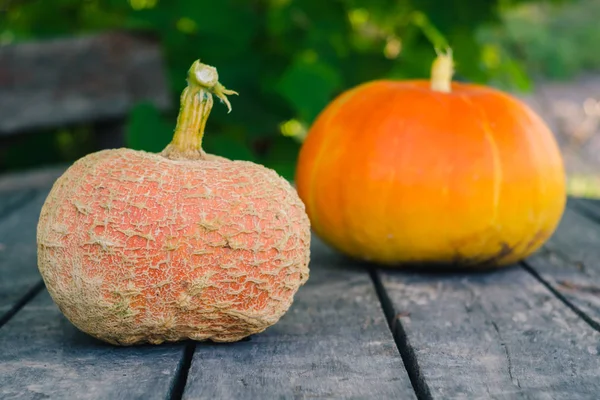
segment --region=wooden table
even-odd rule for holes
[[[40,208],[59,169],[0,179],[0,399],[272,399],[323,398],[382,399],[599,399],[600,391],[600,202],[571,198],[560,226],[545,248],[523,263],[499,271],[480,273],[421,273],[378,270],[347,261],[314,238],[312,247],[311,278],[298,292],[293,306],[280,322],[263,333],[234,344],[181,343],[156,346],[116,347],[96,341],[73,327],[54,305],[44,287],[36,266],[36,226]]]

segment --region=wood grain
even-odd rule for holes
[[[32,199],[35,195],[35,190],[24,189],[5,193],[0,193],[0,221],[5,217],[25,204]],[[2,248],[0,245],[0,251]]]
[[[24,304],[42,288],[42,280],[37,268],[36,232],[38,218],[41,207],[53,183],[65,170],[67,166],[59,166],[1,175],[0,180],[0,327],[6,323]]]
[[[448,399],[519,399],[523,398],[548,399],[556,398],[591,399],[600,392],[600,333],[594,330],[567,307],[536,279],[519,266],[503,270],[477,274],[421,274],[384,271],[379,274],[394,321],[394,332],[410,363],[416,370],[415,376],[417,390],[421,398]]]
[[[127,399],[167,399],[175,385],[178,370],[182,360],[184,348],[183,344],[135,347],[117,347],[100,342],[79,331],[65,319],[44,290],[9,321],[0,331],[0,399],[104,399],[108,400]]]
[[[15,196],[16,192],[25,192],[31,190],[44,190],[49,191],[53,184],[66,170],[70,164],[63,164],[59,165],[41,167],[28,170],[6,173],[0,175],[0,198],[6,198]]]
[[[123,32],[111,32],[95,35],[38,41],[0,46],[0,136],[25,131],[124,117],[132,106],[139,101],[149,101],[162,110],[171,107],[168,84],[159,45],[155,41]]]
[[[0,321],[5,314],[12,312],[15,306],[42,280],[37,268],[36,235],[36,230],[39,213],[48,191],[33,192],[29,197],[23,199],[24,203],[17,209],[0,219]],[[4,195],[0,197],[5,201],[11,197]]]
[[[558,229],[540,252],[527,259],[525,263],[531,270],[536,275],[554,291],[577,310],[594,327],[600,331],[600,228],[599,219],[594,220],[595,202],[580,202],[571,198]]]
[[[366,270],[353,266],[313,237],[311,278],[296,296],[295,303],[279,323],[247,341],[230,344],[197,343],[183,391],[188,364],[183,344],[121,348],[105,345],[78,331],[65,319],[42,288],[36,262],[35,235],[38,215],[49,185],[36,178],[38,189],[28,189],[26,185],[0,194],[0,319],[18,305],[19,311],[0,324],[0,398],[66,398],[113,399],[182,397],[186,399],[223,398],[417,398],[384,317],[377,290],[392,322],[394,334],[421,399],[492,399],[547,398],[594,399],[600,391],[600,332],[592,328],[600,321],[599,283],[600,269],[600,225],[594,216],[600,209],[597,203],[571,200],[559,227],[544,249],[527,260],[523,268],[519,266],[482,273],[419,273],[384,270],[375,274],[375,287]]]
[[[577,212],[579,212],[587,216],[594,221],[600,224],[600,199],[592,198],[569,198],[569,206]]]
[[[310,280],[299,291],[290,310],[276,325],[244,342],[226,345],[200,344],[196,349],[183,399],[206,399],[221,398],[244,399],[307,398],[342,398],[405,399],[416,398],[388,327],[372,283],[366,271],[352,268],[346,265],[320,242],[313,238]]]

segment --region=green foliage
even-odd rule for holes
[[[160,152],[170,141],[173,135],[173,129],[161,116],[156,108],[151,103],[143,102],[134,107],[130,114],[125,133],[125,140],[127,147],[138,150],[143,150],[151,152]]]
[[[435,56],[434,47],[452,46],[457,64],[457,78],[527,88],[528,80],[520,64],[497,45],[482,43],[476,34],[482,26],[498,23],[499,4],[504,7],[520,1],[494,0],[476,1],[468,0],[305,0],[97,0],[13,0],[5,11],[4,26],[0,26],[0,40],[7,41],[86,33],[111,29],[141,30],[155,34],[162,44],[167,63],[173,98],[176,103],[184,87],[187,68],[197,59],[217,67],[223,85],[239,92],[241,96],[231,97],[233,110],[229,115],[224,107],[216,102],[208,122],[204,145],[206,150],[229,158],[253,160],[274,168],[291,179],[299,146],[298,141],[282,136],[281,127],[287,120],[302,128],[286,132],[290,135],[306,130],[326,104],[342,91],[366,81],[385,78],[403,79],[428,77],[431,63]],[[169,142],[175,123],[176,114],[160,115],[149,104],[140,104],[132,110],[127,127],[127,146],[157,152]]]
[[[66,163],[92,151],[94,142],[93,136],[90,127],[86,126],[79,126],[69,129],[62,129],[52,132],[46,131],[14,140],[11,144],[0,148],[0,157],[6,165],[10,166],[14,169],[19,169],[32,168],[44,164],[49,164]]]
[[[278,91],[288,102],[295,110],[301,120],[309,121],[313,120],[324,106],[325,107],[333,95],[340,85],[340,77],[337,71],[323,62],[313,61],[308,62],[302,59],[298,59],[290,65],[281,78],[276,87]]]
[[[527,75],[562,80],[572,78],[578,74],[591,70],[600,70],[600,52],[595,50],[600,42],[600,30],[597,25],[600,18],[600,2],[596,0],[578,0],[559,5],[548,4],[543,2],[525,5],[508,10],[502,14],[502,25],[481,30],[481,40],[490,43],[494,43],[513,59],[519,59],[524,67]]]

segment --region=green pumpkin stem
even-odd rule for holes
[[[171,159],[182,159],[195,160],[204,158],[205,153],[202,148],[202,141],[207,120],[213,105],[213,94],[226,104],[230,113],[231,105],[226,95],[239,94],[234,91],[226,89],[218,80],[218,73],[214,67],[202,63],[197,59],[188,70],[187,81],[188,85],[183,91],[180,98],[180,109],[172,142],[160,154]]]

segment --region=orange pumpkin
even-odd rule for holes
[[[380,80],[365,83],[343,93],[323,110],[308,133],[299,155],[296,179],[298,192],[306,207],[314,231],[331,246],[352,257],[390,265],[413,263],[471,266],[500,266],[513,263],[535,252],[553,233],[563,213],[566,201],[564,168],[561,155],[552,133],[539,116],[519,100],[498,90],[480,85],[452,82],[453,67],[452,56],[450,51],[437,57],[433,65],[431,80],[412,80],[402,81]]]

